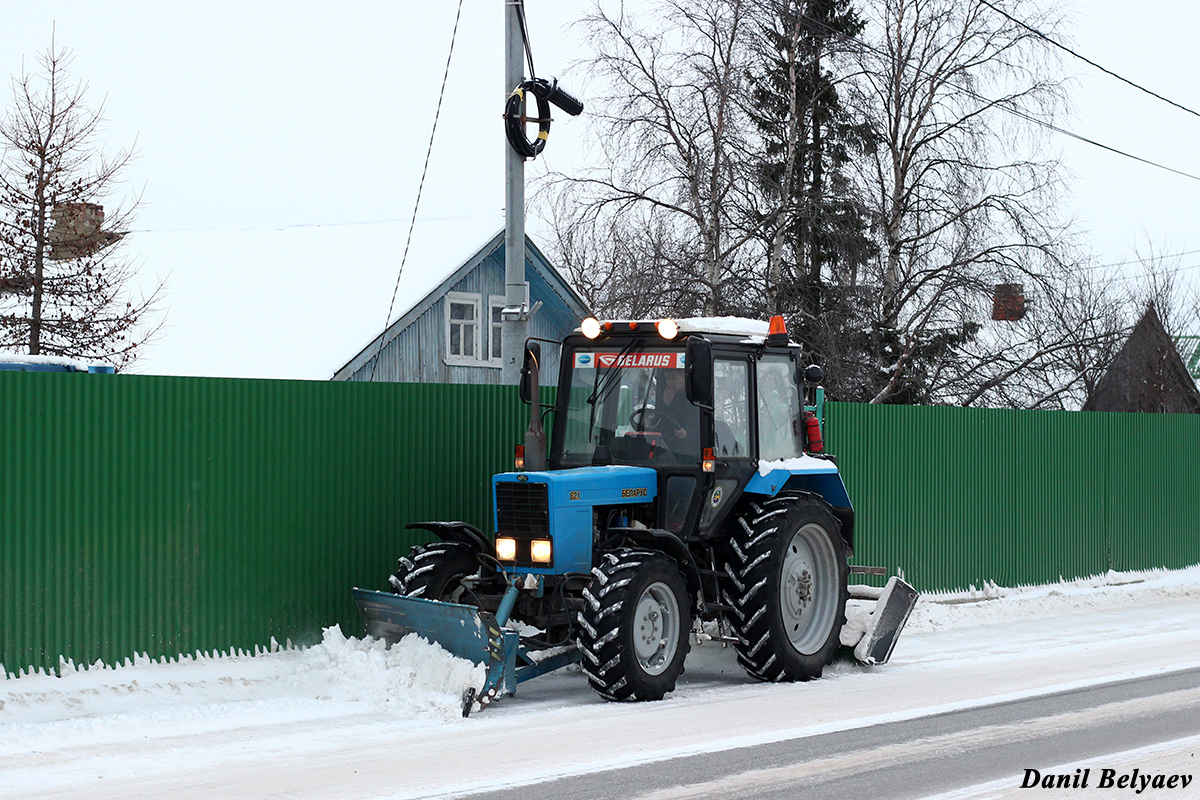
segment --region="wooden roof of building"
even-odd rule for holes
[[[1200,413],[1200,390],[1189,373],[1171,338],[1166,331],[1156,310],[1151,303],[1097,385],[1093,394],[1082,407],[1086,411],[1103,411],[1157,413]]]

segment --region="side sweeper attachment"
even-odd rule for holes
[[[858,661],[870,665],[887,663],[890,658],[898,637],[916,604],[919,594],[910,584],[898,577],[891,577],[882,589],[875,587],[851,585],[849,595],[853,600],[875,600],[875,607],[871,612],[861,637],[856,643],[847,642],[843,634],[842,643],[854,647],[854,656]]]

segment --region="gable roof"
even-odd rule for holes
[[[1200,413],[1200,390],[1190,375],[1171,338],[1167,333],[1152,303],[1136,326],[1083,407],[1084,411],[1110,411],[1156,413]]]
[[[392,340],[419,318],[456,284],[505,244],[505,230],[501,229],[464,260],[455,261],[451,255],[439,265],[421,263],[420,269],[410,272],[408,267],[402,275],[397,295],[397,320],[389,325],[381,335],[376,336],[352,358],[335,372],[335,376],[352,372],[358,369]],[[530,238],[526,235],[526,268],[540,273],[553,291],[561,295],[566,305],[586,309],[587,305]]]

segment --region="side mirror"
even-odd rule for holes
[[[806,367],[804,374],[804,379],[806,383],[815,385],[823,382],[825,377],[823,370],[819,365],[814,364]]]
[[[519,396],[524,403],[529,404],[534,402],[534,396],[539,390],[540,346],[537,342],[527,342],[524,352],[524,359],[520,375],[519,390]]]
[[[686,397],[693,404],[710,407],[713,403],[713,359],[711,341],[698,337],[688,337],[685,354],[686,368]]]

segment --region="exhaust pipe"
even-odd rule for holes
[[[524,438],[525,466],[527,470],[538,471],[545,470],[547,465],[547,449],[545,432],[541,422],[539,371],[540,359],[540,345],[536,342],[527,340],[525,347],[519,387],[521,399],[531,405],[531,419]]]

